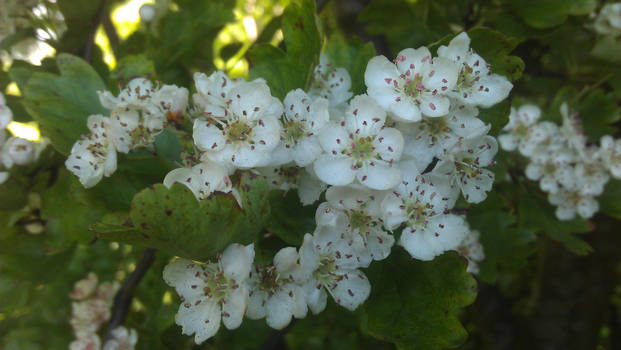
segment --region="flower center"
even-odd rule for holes
[[[364,231],[371,226],[373,222],[372,217],[362,210],[351,209],[348,214],[350,227],[354,230]]]
[[[409,96],[414,97],[418,96],[422,92],[427,90],[425,86],[422,84],[423,76],[417,73],[413,78],[414,79],[408,79],[406,80],[406,84],[404,86],[404,92]]]
[[[220,301],[233,290],[239,287],[234,280],[228,278],[224,275],[223,271],[213,264],[206,266],[205,270],[209,272],[203,291],[205,295],[218,301]]]
[[[424,118],[421,122],[421,128],[431,137],[431,141],[434,143],[438,141],[439,136],[443,135],[451,131],[451,130],[448,126],[447,122],[445,118]]]
[[[355,139],[351,146],[351,155],[356,162],[355,164],[358,168],[362,167],[363,163],[371,159],[376,158],[375,148],[373,144],[373,138],[369,136]],[[347,153],[347,149],[342,152]]]
[[[323,285],[330,285],[334,282],[339,278],[335,273],[336,269],[336,263],[333,257],[329,256],[321,256],[320,259],[319,265],[315,271],[314,270],[314,275],[315,279]]]
[[[469,64],[464,63],[459,73],[457,82],[457,86],[463,88],[469,88],[473,86],[476,82],[480,80],[477,74],[473,74],[474,70]]]
[[[516,137],[520,139],[524,139],[528,134],[529,130],[529,128],[527,125],[523,124],[519,124],[515,129],[515,131],[514,132]]]
[[[239,120],[231,123],[227,125],[227,139],[231,142],[242,142],[247,141],[250,137],[253,129],[248,123],[244,121]]]
[[[299,140],[305,136],[306,132],[303,124],[301,121],[289,120],[283,125],[283,129],[285,137],[285,141],[290,143],[297,144]]]
[[[434,215],[433,206],[428,203],[422,203],[419,201],[411,202],[406,204],[406,212],[408,219],[408,227],[421,227],[427,225],[427,218]]]

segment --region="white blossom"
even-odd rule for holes
[[[498,146],[495,138],[488,136],[483,136],[478,138],[463,141],[458,144],[456,150],[451,153],[449,157],[439,162],[434,169],[433,172],[439,175],[448,176],[451,185],[460,190],[466,200],[471,203],[478,203],[484,200],[487,196],[486,192],[490,191],[495,177],[493,171],[483,168],[493,164],[493,159],[497,152]]]
[[[103,350],[134,350],[136,343],[137,345],[138,337],[136,330],[132,329],[128,329],[122,326],[119,326],[111,331],[112,338],[107,341],[106,342],[103,347]]]
[[[164,185],[169,188],[175,183],[179,183],[184,185],[190,189],[197,199],[202,200],[206,198],[213,193],[217,191],[227,193],[232,190],[232,183],[226,169],[218,164],[213,162],[202,162],[190,168],[180,168],[170,171],[163,180]]]
[[[88,332],[79,332],[77,335],[77,339],[70,343],[69,350],[101,350],[101,341],[99,337],[96,333]]]
[[[430,260],[448,250],[453,250],[457,248],[468,232],[468,227],[463,217],[446,212],[452,204],[450,200],[439,192],[434,184],[425,176],[418,176],[412,181],[404,181],[385,197],[381,204],[386,227],[392,230],[398,228],[401,224],[405,224],[399,242],[414,258],[422,260]]]
[[[617,36],[621,35],[621,3],[607,3],[601,8],[600,12],[596,15],[595,20],[593,24],[593,29],[598,33],[604,35]]]
[[[202,157],[231,168],[247,169],[260,166],[266,166],[271,157],[271,153],[278,145],[280,140],[281,126],[278,119],[282,113],[282,104],[271,95],[268,85],[261,81],[241,82],[229,91],[230,97],[226,104],[225,116],[217,119],[197,119],[194,124],[193,138],[197,147],[204,153]]]
[[[100,115],[91,115],[87,123],[92,133],[73,144],[70,155],[65,162],[67,169],[77,176],[84,187],[89,188],[94,186],[105,176],[109,177],[116,171],[117,161],[116,148],[109,138],[110,131],[110,126],[109,119]]]
[[[383,126],[386,119],[385,111],[371,98],[365,95],[360,95],[353,98],[346,112],[345,119],[339,124],[333,123],[322,130],[319,135],[319,141],[325,153],[321,154],[314,163],[314,169],[317,176],[327,184],[341,186],[352,183],[356,179],[362,184],[373,189],[388,189],[395,186],[401,179],[401,172],[398,162],[402,153],[404,140],[398,129]]]
[[[550,203],[557,206],[555,214],[559,220],[569,220],[574,219],[577,214],[586,219],[591,218],[599,209],[599,205],[597,201],[593,196],[583,195],[578,191],[572,191],[561,188],[555,193],[551,193],[547,196]]]
[[[616,179],[621,179],[621,139],[614,140],[610,135],[602,136],[600,143],[601,157],[603,164],[610,172],[612,176]]]
[[[6,101],[4,96],[1,92],[0,95],[0,130],[1,130],[7,127],[8,125],[12,120],[12,112],[10,108],[6,105]]]
[[[345,110],[347,106],[347,101],[354,95],[351,91],[351,78],[346,69],[339,67],[335,67],[329,62],[328,57],[321,53],[319,65],[315,67],[311,86],[308,93],[313,99],[320,98],[324,98],[329,101],[330,115],[331,120],[336,121],[341,121]]]
[[[317,201],[322,193],[326,190],[327,184],[318,179],[314,172],[312,167],[301,168],[292,163],[279,166],[262,167],[256,169],[261,175],[265,176],[269,186],[272,189],[288,191],[288,190],[297,189],[297,193],[301,203],[304,205],[310,205]]]
[[[299,256],[295,247],[287,247],[280,250],[274,257],[272,265],[264,266],[256,266],[250,274],[248,282],[250,293],[246,316],[251,319],[265,318],[268,325],[275,329],[281,329],[288,325],[293,317],[300,319],[305,317],[307,313],[306,295],[302,285],[305,277],[299,262]]]
[[[314,162],[317,157],[322,151],[317,135],[329,121],[328,99],[322,98],[317,98],[313,100],[304,92],[299,88],[288,93],[284,100],[284,113],[282,129],[280,138],[281,142],[275,149],[272,154],[270,163],[273,165],[281,165],[294,161],[299,167],[304,167]]]
[[[479,263],[485,259],[484,248],[480,241],[480,232],[476,230],[470,230],[460,244],[457,250],[461,256],[467,259],[468,263],[467,272],[475,274],[479,274]]]
[[[367,277],[359,269],[360,265],[356,251],[352,249],[352,243],[347,239],[341,238],[341,233],[333,230],[318,230],[312,235],[306,234],[300,250],[300,263],[306,275],[307,281],[304,285],[308,306],[314,314],[321,312],[326,306],[328,292],[337,304],[353,311],[369,297],[371,287]]]
[[[236,329],[241,325],[242,319],[247,306],[249,294],[246,282],[249,276],[254,258],[254,245],[231,244],[225,250],[217,261],[204,264],[199,264],[189,260],[180,258],[167,265],[163,272],[163,277],[166,283],[175,288],[181,299],[181,304],[175,318],[176,323],[182,327],[182,333],[186,335],[195,334],[195,341],[198,345],[216,334],[222,321],[227,329]]]
[[[467,33],[463,32],[451,40],[448,46],[440,46],[438,49],[438,56],[446,58],[455,62],[459,67],[459,72],[457,82],[453,89],[449,90],[448,95],[459,100],[464,103],[484,107],[489,107],[505,99],[508,95],[513,86],[505,77],[497,74],[493,74],[489,69],[490,65],[470,48],[470,39]]]
[[[541,111],[539,107],[535,105],[526,104],[517,109],[512,107],[509,117],[509,122],[503,129],[508,134],[503,134],[498,137],[498,141],[504,150],[511,151],[518,149],[522,155],[528,156],[532,155],[538,145],[549,137],[554,135],[558,130],[555,124],[549,123],[537,123],[541,115]]]
[[[373,97],[389,114],[397,120],[407,122],[415,122],[420,120],[422,114],[431,117],[438,117],[448,114],[450,103],[447,94],[454,88],[457,81],[458,66],[450,60],[445,58],[432,58],[430,51],[425,46],[417,49],[408,48],[398,54],[393,64],[385,56],[377,56],[370,60],[365,71],[365,82],[367,86],[369,96]]]
[[[98,278],[96,274],[91,272],[87,276],[87,277],[79,281],[74,284],[74,288],[70,294],[70,297],[74,300],[82,300],[88,297],[94,293],[97,288]]]
[[[183,87],[179,87],[175,85],[164,85],[154,93],[151,98],[153,103],[161,108],[167,115],[170,114],[174,116],[179,116],[183,114],[188,105],[188,90]]]
[[[228,114],[227,107],[232,98],[229,91],[236,86],[238,82],[229,78],[223,71],[216,71],[208,77],[203,73],[198,72],[194,74],[194,81],[197,92],[192,97],[194,104],[204,113],[209,117],[218,118],[224,117]]]
[[[33,163],[37,157],[37,150],[36,146],[32,141],[17,137],[10,137],[4,144],[2,147],[0,158],[5,168],[10,168],[14,165],[25,166]]]

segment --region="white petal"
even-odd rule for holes
[[[166,266],[163,271],[163,280],[169,285],[175,288],[175,289],[179,295],[187,300],[197,298],[203,294],[204,281],[199,277],[202,276],[203,270],[199,265],[190,260],[179,258]]]
[[[373,166],[369,164],[370,165],[365,166],[356,173],[358,180],[364,185],[377,190],[386,190],[394,187],[401,182],[402,178],[401,171],[397,164],[395,163],[391,165],[386,162],[380,161],[375,161]]]
[[[314,169],[316,174],[321,180],[330,185],[341,186],[352,183],[356,175],[356,171],[352,168],[353,162],[350,158],[344,157],[332,157],[326,154],[321,154],[314,163]]]
[[[186,304],[182,303],[175,317],[175,322],[182,327],[182,333],[186,335],[191,335],[195,333],[195,343],[200,344],[217,333],[220,326],[221,312],[219,304],[208,299],[204,299],[187,300]],[[200,301],[198,305],[193,304]],[[191,305],[188,307],[185,305]]]
[[[237,283],[241,283],[247,279],[249,275],[255,255],[254,248],[254,244],[244,246],[240,244],[234,243],[226,248],[222,254],[221,264],[224,274],[229,277],[234,279]]]
[[[371,289],[371,285],[364,273],[358,270],[353,271],[342,274],[342,278],[330,292],[337,304],[343,306],[349,310],[353,311],[369,297]]]
[[[236,329],[241,325],[244,313],[246,312],[248,301],[248,291],[243,284],[236,289],[229,293],[223,301],[222,310],[222,321],[226,328],[231,329]]]

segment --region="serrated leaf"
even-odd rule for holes
[[[511,106],[511,102],[509,100],[505,100],[489,108],[484,109],[480,109],[480,114],[479,112],[478,118],[485,122],[487,124],[491,124],[490,135],[497,136],[505,125],[509,122],[509,118]]]
[[[529,25],[536,28],[549,28],[563,23],[569,15],[583,15],[588,14],[594,11],[597,5],[597,0],[509,0],[508,2],[515,12]]]
[[[364,75],[368,61],[376,55],[376,50],[372,42],[365,43],[356,37],[347,40],[340,34],[334,34],[328,39],[324,50],[330,61],[336,67],[343,67],[349,72],[352,82],[352,90],[354,95],[364,94],[366,91],[366,86],[364,80]]]
[[[315,227],[314,217],[316,208],[315,206],[303,206],[300,201],[296,191],[289,191],[286,193],[282,191],[271,191],[269,198],[271,209],[271,214],[266,226],[267,230],[275,234],[285,242],[295,246],[300,246],[303,240],[304,234],[313,232]]]
[[[105,89],[104,83],[90,65],[80,58],[67,54],[59,54],[56,58],[56,62],[60,71],[60,75],[38,72],[31,76],[23,92],[24,97],[24,105],[29,114],[33,116],[38,123],[42,132],[51,142],[55,149],[64,155],[68,155],[73,144],[83,134],[87,133],[86,120],[90,114],[107,114],[106,110],[101,106],[96,91]]]
[[[392,342],[405,349],[424,349],[428,350],[441,349],[458,346],[466,340],[467,334],[456,314],[458,310],[474,302],[476,295],[476,282],[472,276],[466,272],[466,262],[454,252],[446,253],[428,262],[411,259],[403,249],[395,248],[389,258],[380,262],[376,262],[365,272],[371,281],[372,289],[370,297],[363,305],[362,326],[364,331],[380,339]]]
[[[477,27],[468,31],[471,41],[471,45],[475,52],[485,59],[491,66],[492,72],[507,77],[510,81],[514,81],[520,78],[524,69],[524,63],[520,57],[508,55],[513,51],[520,41],[515,38],[509,38],[501,33],[485,27]]]
[[[603,192],[601,196],[597,198],[600,205],[601,211],[605,214],[618,219],[621,219],[621,181],[617,180],[612,180],[607,183]]]
[[[318,62],[321,45],[321,39],[317,23],[315,2],[311,0],[299,0],[291,3],[284,11],[282,22],[282,29],[286,51],[267,44],[260,44],[252,47],[248,54],[252,66],[249,74],[251,79],[264,78],[270,87],[272,94],[281,99],[285,98],[286,93],[297,88],[307,89],[315,66]]]
[[[169,189],[159,183],[140,192],[133,198],[129,219],[122,224],[117,216],[115,222],[100,222],[90,228],[97,233],[98,237],[109,240],[155,248],[171,254],[191,259],[204,260],[221,251],[232,242],[247,244],[254,241],[256,234],[262,229],[269,214],[269,208],[267,194],[267,185],[264,179],[257,177],[253,178],[248,174],[244,174],[239,185],[243,210],[231,194],[215,194],[204,200],[198,201],[187,187],[177,183]]]
[[[576,107],[583,124],[584,132],[592,142],[598,142],[601,136],[614,134],[618,131],[617,127],[610,125],[616,122],[621,118],[621,110],[617,104],[617,100],[613,93],[606,93],[601,89],[596,89],[589,93]]]

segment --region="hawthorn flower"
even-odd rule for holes
[[[278,146],[280,139],[281,127],[278,119],[282,113],[282,104],[271,95],[269,88],[263,81],[241,82],[229,91],[231,98],[226,107],[226,114],[223,118],[209,120],[197,119],[194,124],[193,138],[197,147],[204,153],[203,157],[212,161],[228,167],[245,169],[268,165],[272,151]]]
[[[418,123],[406,123],[400,124],[398,128],[405,136],[405,143],[404,147],[403,160],[410,160],[414,162],[417,168],[421,171],[427,168],[434,158],[440,158],[445,155],[461,140],[473,138],[485,135],[491,127],[476,117],[479,114],[476,108],[462,104],[457,101],[452,101],[450,111],[446,116],[433,118],[423,117]]]
[[[617,36],[621,35],[621,3],[608,3],[603,6],[600,11],[595,18],[593,25],[593,29],[598,33],[604,35]]]
[[[325,152],[318,157],[314,164],[314,171],[320,179],[330,185],[341,186],[349,184],[356,179],[362,184],[373,189],[384,190],[395,186],[401,179],[401,172],[398,163],[402,153],[404,140],[399,130],[383,126],[386,119],[385,111],[371,98],[365,95],[360,95],[353,98],[346,112],[345,119],[339,124],[333,123],[322,130],[319,135],[319,142]]]
[[[383,260],[390,254],[395,238],[384,230],[381,215],[380,203],[384,195],[382,192],[370,190],[360,185],[353,184],[345,187],[332,186],[326,192],[326,197],[327,203],[322,203],[318,208],[316,212],[316,221],[318,225],[330,225],[335,228],[341,223],[346,223],[347,229],[340,228],[341,231],[350,231],[355,234],[359,234],[362,238],[369,255],[369,260]],[[344,215],[345,219],[339,219],[334,216]]]
[[[6,101],[4,96],[1,92],[0,95],[0,130],[1,130],[7,127],[8,125],[12,120],[12,112],[10,108],[6,105]]]
[[[337,304],[353,311],[369,297],[371,287],[367,277],[358,269],[361,265],[358,261],[356,251],[351,249],[352,245],[349,240],[341,238],[341,233],[333,230],[318,230],[312,235],[306,234],[300,250],[300,263],[306,275],[307,281],[303,287],[306,294],[308,306],[314,314],[321,312],[326,306],[328,292]]]
[[[422,114],[431,117],[439,117],[445,115],[449,112],[450,102],[448,98],[448,92],[454,88],[457,81],[458,66],[450,60],[445,58],[432,58],[430,51],[425,46],[417,49],[408,48],[399,53],[393,64],[385,56],[377,56],[370,60],[365,71],[365,82],[367,86],[369,95],[373,98],[396,120],[406,122],[415,122],[420,120]]]
[[[555,213],[559,220],[573,220],[577,214],[586,219],[591,218],[599,209],[599,205],[597,201],[593,196],[587,195],[583,195],[578,191],[561,188],[555,193],[549,193],[548,198],[549,202],[557,207]]]
[[[495,177],[493,172],[484,168],[484,167],[494,164],[493,159],[497,152],[498,146],[495,138],[487,135],[461,142],[457,145],[457,149],[450,154],[447,158],[439,162],[434,169],[433,172],[439,175],[449,176],[450,185],[460,189],[466,200],[471,203],[478,203],[482,201],[487,197],[486,192],[490,191]]]
[[[312,82],[310,87],[308,93],[313,99],[324,98],[329,100],[330,116],[333,121],[341,121],[344,111],[347,106],[347,101],[354,95],[351,91],[351,78],[346,69],[338,67],[334,67],[329,61],[327,57],[322,53],[320,57],[319,65],[315,67],[313,74]]]
[[[606,168],[610,171],[611,175],[616,179],[621,179],[621,139],[614,140],[611,136],[607,135],[601,138],[600,143],[601,156],[602,162]]]
[[[586,146],[587,138],[584,134],[581,120],[576,112],[570,110],[567,104],[563,103],[560,109],[563,121],[559,131],[561,136],[567,143],[570,148],[577,154],[583,156]]]
[[[405,223],[399,243],[409,252],[412,257],[422,260],[430,260],[448,250],[453,250],[457,248],[468,232],[468,227],[463,217],[446,213],[451,203],[450,199],[444,196],[427,177],[418,175],[413,181],[405,180],[391,193],[386,196],[381,204],[384,217],[384,223],[388,229],[394,230]]]
[[[480,232],[476,230],[470,230],[462,241],[457,249],[460,255],[468,260],[467,272],[475,274],[479,274],[479,263],[485,259],[484,249],[482,244],[480,242]]]
[[[2,146],[0,158],[6,168],[10,168],[14,165],[24,166],[33,163],[37,157],[37,149],[35,144],[31,141],[17,137],[10,137]]]
[[[173,119],[182,115],[186,109],[188,104],[188,90],[183,87],[179,87],[175,85],[164,85],[152,95],[152,103],[162,109],[166,114],[166,119]]]
[[[203,73],[194,73],[194,80],[197,92],[192,97],[194,104],[204,113],[209,117],[218,118],[224,117],[228,114],[227,107],[232,98],[230,90],[236,86],[238,82],[229,78],[223,71],[216,71],[208,77]]]
[[[545,192],[556,193],[561,185],[567,188],[575,188],[575,173],[570,163],[575,159],[573,154],[564,148],[549,150],[539,148],[538,153],[534,154],[531,159],[525,170],[525,174],[527,178],[540,182],[540,188]]]
[[[282,190],[287,191],[292,189],[296,189],[301,203],[304,205],[310,205],[317,201],[322,193],[326,190],[327,184],[318,179],[314,173],[312,167],[302,168],[293,164],[286,164],[279,166],[274,166],[258,168],[256,170],[265,177],[271,189]]]
[[[232,188],[232,183],[229,177],[227,170],[218,164],[213,162],[202,162],[190,168],[180,168],[170,171],[163,180],[164,185],[169,188],[175,183],[179,183],[184,185],[190,189],[197,199],[202,200],[206,198],[214,192],[218,191],[226,193],[231,192]]]
[[[576,164],[574,168],[575,174],[575,179],[576,187],[582,195],[586,195],[597,196],[603,193],[605,184],[609,181],[610,177],[608,172],[600,157],[600,149],[597,147],[589,147],[585,149],[583,157]],[[564,186],[568,189],[574,189],[569,186]]]
[[[109,320],[111,316],[110,308],[111,306],[110,302],[99,298],[88,298],[88,299],[72,303],[72,316],[70,323],[76,333],[83,332],[95,332],[99,329],[101,325]]]
[[[181,299],[181,304],[175,318],[176,323],[182,327],[182,333],[186,335],[195,334],[195,341],[198,345],[216,334],[219,329],[221,320],[227,329],[236,329],[241,325],[242,319],[247,306],[249,293],[246,283],[251,270],[254,257],[254,245],[230,244],[216,262],[208,262],[204,264],[199,264],[186,259],[178,258],[164,268],[163,277],[166,283],[175,288]]]
[[[90,332],[78,332],[77,335],[77,339],[70,343],[69,350],[101,350],[101,341],[99,337],[96,333]]]
[[[503,129],[508,134],[502,134],[497,138],[502,148],[507,151],[513,151],[517,148],[523,156],[531,156],[536,150],[538,145],[549,137],[558,134],[558,129],[555,124],[549,122],[537,123],[541,115],[541,111],[539,107],[535,105],[526,104],[517,109],[511,107],[508,124]]]
[[[448,59],[456,63],[459,68],[457,82],[453,88],[449,89],[448,95],[464,103],[476,106],[489,107],[505,99],[508,95],[513,86],[505,77],[497,74],[493,74],[489,69],[490,65],[470,48],[470,39],[467,33],[463,32],[451,40],[448,46],[440,46],[438,49],[438,56]]]
[[[105,343],[102,350],[134,350],[136,343],[137,345],[138,337],[136,330],[132,329],[128,329],[122,326],[119,326],[111,331],[112,338]]]
[[[88,118],[87,123],[91,132],[88,136],[84,137],[76,142],[71,149],[71,153],[65,162],[67,169],[77,176],[84,187],[89,188],[94,186],[101,180],[103,176],[109,177],[116,171],[117,161],[116,148],[109,138],[110,128],[109,118],[99,115],[93,115]]]
[[[275,329],[281,329],[288,325],[293,317],[300,319],[305,317],[307,313],[306,295],[301,285],[304,281],[304,275],[300,265],[298,251],[293,247],[287,247],[280,250],[274,257],[272,265],[264,266],[257,266],[251,271],[248,283],[250,289],[248,307],[245,315],[251,319],[260,319],[265,317],[268,325]]]
[[[98,280],[97,275],[91,272],[87,276],[87,277],[75,283],[74,288],[70,294],[71,299],[76,300],[81,300],[85,299],[94,293],[97,288]]]
[[[273,152],[270,163],[273,165],[279,165],[288,163],[294,161],[299,167],[304,167],[314,162],[317,157],[322,151],[317,135],[329,121],[328,99],[322,98],[317,98],[313,100],[304,92],[299,88],[288,93],[284,100],[284,112],[283,123],[280,137],[281,141]]]
[[[141,109],[145,108],[154,109],[158,107],[150,101],[156,90],[150,80],[143,78],[135,78],[130,81],[125,88],[121,90],[118,96],[116,97],[109,91],[98,91],[99,100],[103,107],[111,110],[120,109]]]

